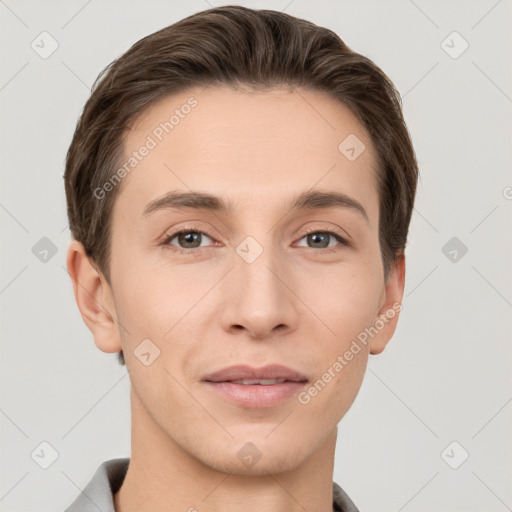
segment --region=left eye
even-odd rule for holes
[[[315,248],[324,248],[331,247],[336,245],[336,243],[329,245],[330,242],[333,241],[340,243],[344,245],[348,245],[345,239],[336,233],[331,231],[317,231],[315,232],[311,232],[306,234],[301,240],[305,239],[309,242],[311,242],[315,245],[308,247]]]

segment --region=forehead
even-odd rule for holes
[[[368,133],[346,105],[326,95],[301,89],[276,89],[255,92],[236,90],[227,86],[211,86],[204,88],[195,88],[163,98],[143,112],[125,135],[124,142],[125,164],[130,158],[134,166],[128,168],[117,202],[128,204],[141,213],[148,202],[170,190],[200,190],[226,197],[232,203],[243,205],[242,198],[260,196],[268,200],[289,193],[290,197],[313,187],[333,188],[348,194],[357,195],[367,203],[374,203],[376,198],[376,155]],[[371,213],[378,206],[374,204],[364,206]]]

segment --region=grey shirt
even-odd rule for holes
[[[114,494],[118,491],[122,484],[125,477],[130,459],[128,458],[117,458],[108,460],[102,463],[96,471],[92,479],[87,485],[81,493],[64,512],[115,512],[114,503]],[[356,506],[338,484],[333,481],[333,512],[359,512]]]

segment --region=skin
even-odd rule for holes
[[[241,362],[258,367],[272,363],[284,364],[305,374],[313,384],[351,345],[358,335],[403,299],[405,259],[400,255],[385,282],[378,238],[379,213],[376,174],[376,154],[368,134],[346,106],[326,96],[303,90],[276,89],[258,93],[213,86],[167,97],[144,112],[126,135],[126,154],[140,147],[154,128],[193,96],[199,103],[124,179],[114,206],[112,224],[111,287],[77,241],[70,243],[67,260],[78,307],[99,349],[110,354],[123,349],[131,384],[132,432],[131,461],[124,483],[114,499],[117,512],[187,510],[237,512],[241,509],[277,511],[332,511],[332,485],[337,426],[359,392],[369,355],[381,353],[396,329],[398,313],[379,331],[307,405],[292,397],[274,408],[240,407],[214,394],[200,380],[207,374]],[[194,210],[162,210],[143,217],[144,206],[170,190],[208,192],[233,203],[233,212]],[[292,198],[310,189],[341,192],[360,202],[369,219],[354,209],[339,206],[292,212],[288,206]],[[367,148],[355,161],[349,161],[337,148],[348,134],[355,134]],[[264,250],[251,264],[237,254],[236,247],[251,235]],[[148,337],[160,350],[160,356],[146,367],[133,352]],[[247,468],[236,455],[248,441],[254,444],[262,456],[255,464]],[[178,237],[163,243],[174,231],[193,227],[205,233],[195,244]],[[351,241],[349,247],[324,234],[325,243],[312,241],[306,230],[323,233],[334,229]]]

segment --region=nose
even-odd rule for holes
[[[266,339],[291,332],[296,329],[298,317],[297,306],[298,299],[292,291],[293,285],[290,268],[286,268],[285,259],[267,246],[255,260],[245,259],[237,253],[234,256],[234,267],[229,276],[229,289],[222,320],[223,328],[233,334],[237,332],[244,333],[252,339]]]

